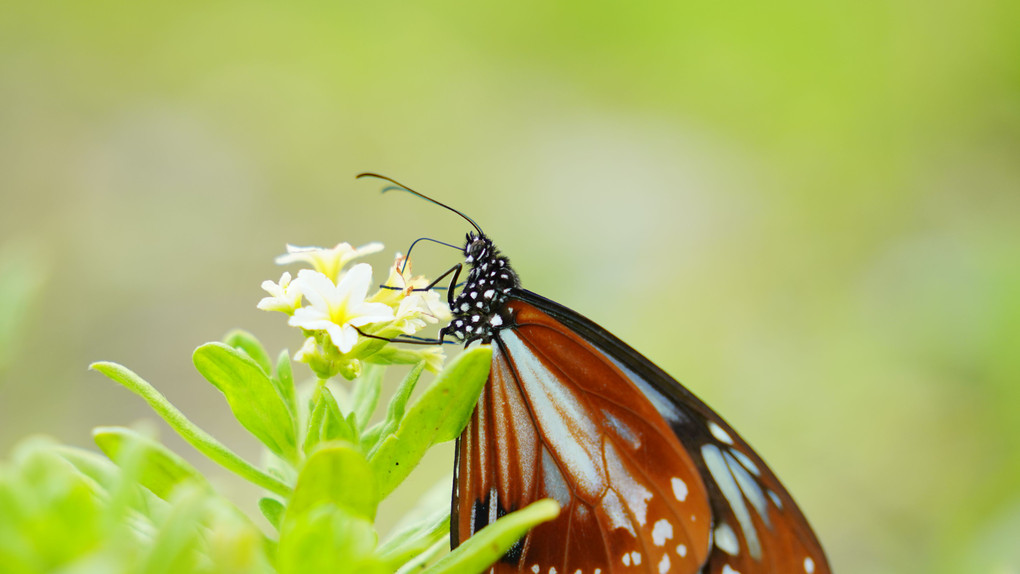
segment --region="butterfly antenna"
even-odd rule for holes
[[[356,179],[367,177],[371,177],[387,181],[395,185],[397,187],[387,187],[382,190],[384,192],[391,190],[396,189],[408,192],[457,214],[471,224],[481,236],[485,235],[477,223],[472,219],[460,211],[412,189],[386,176],[370,172],[366,172],[357,175]]]
[[[461,248],[457,246],[431,238],[426,237],[422,237],[415,240],[409,247],[400,271],[402,275],[410,258],[411,252],[418,243],[422,241],[428,241],[452,248],[461,252]]]

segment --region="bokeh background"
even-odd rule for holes
[[[138,398],[85,368],[93,360],[121,361],[146,377],[200,424],[250,457],[259,451],[189,362],[192,348],[237,326],[254,331],[273,350],[300,344],[281,316],[256,311],[260,281],[280,276],[272,261],[289,242],[306,246],[382,240],[393,253],[421,235],[458,242],[468,227],[454,216],[409,196],[379,194],[380,184],[352,179],[360,170],[380,171],[466,211],[511,255],[527,287],[583,312],[648,355],[724,414],[775,468],[812,521],[838,572],[1018,572],[1020,568],[1020,122],[1020,4],[1007,0],[846,2],[450,2],[6,2],[0,5],[0,455],[26,434],[42,433],[87,446],[91,426],[156,419]],[[399,509],[450,472],[451,448],[436,453],[393,505]],[[415,268],[435,275],[460,259],[455,251],[425,244],[415,251]],[[164,427],[163,439],[208,470],[250,510],[255,495],[194,455]],[[372,260],[380,278],[391,253]]]

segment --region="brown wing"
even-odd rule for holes
[[[501,331],[494,345],[493,369],[470,425],[459,440],[454,537],[465,539],[500,516],[543,498],[555,498],[563,508],[557,520],[538,526],[493,567],[495,572],[675,572],[697,572],[708,555],[711,517],[707,494],[696,464],[663,419],[626,374],[595,349],[533,307],[515,302],[510,306],[517,319],[517,328]]]
[[[454,546],[505,513],[547,496],[559,500],[563,509],[557,520],[538,526],[491,569],[495,572],[589,573],[632,572],[707,572],[727,574],[830,572],[822,550],[797,505],[760,458],[716,413],[634,350],[577,313],[523,290],[510,304],[514,328],[500,331],[494,341],[494,359],[489,381],[468,427],[458,442],[452,531]]]

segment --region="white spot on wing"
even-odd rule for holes
[[[729,565],[728,564],[723,566],[722,574],[740,574],[740,572],[736,570]]]
[[[666,574],[670,569],[671,565],[669,555],[664,555],[658,566],[658,570],[660,574]]]
[[[713,478],[729,504],[737,520],[742,531],[751,556],[758,561],[761,557],[761,546],[749,512],[744,502],[744,497],[727,464],[719,448],[712,444],[706,444],[701,447],[702,456]]]
[[[638,552],[635,551],[631,553],[632,561],[634,565],[640,565],[642,560],[642,555]]]
[[[680,544],[679,546],[678,544],[676,551],[679,556],[684,557],[687,555],[687,548],[684,544]]]
[[[623,555],[622,560],[623,564],[626,566],[630,566],[631,562],[629,553]]]
[[[711,421],[707,424],[712,435],[718,440],[726,444],[731,445],[733,444],[733,441],[729,434],[716,423]]]
[[[750,502],[766,526],[771,528],[771,522],[767,510],[767,502],[764,494],[758,483],[748,472],[730,453],[735,451],[728,449],[724,456],[728,467],[744,495]]]
[[[750,458],[742,452],[736,449],[730,449],[730,453],[749,471],[756,476],[760,476],[760,471],[758,468]]]
[[[666,519],[661,519],[654,524],[652,533],[653,543],[657,546],[664,546],[667,540],[671,539],[673,536],[673,528],[670,522]]]
[[[814,561],[809,557],[804,558],[804,569],[807,574],[813,574],[815,570],[815,566]]]
[[[783,505],[781,500],[777,494],[774,491],[768,490],[768,494],[773,503],[780,509],[782,509]]]
[[[723,522],[715,529],[713,538],[715,546],[732,556],[739,555],[739,543],[735,534],[729,524]]]
[[[677,500],[682,502],[685,501],[688,494],[688,489],[686,483],[681,479],[676,477],[672,477],[671,481],[673,492]]]

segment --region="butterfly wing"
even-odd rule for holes
[[[493,338],[493,363],[489,381],[470,423],[458,442],[452,532],[454,546],[504,514],[545,497],[557,499],[563,508],[557,520],[536,527],[493,567],[494,572],[718,572],[722,573],[829,572],[823,552],[798,507],[764,463],[722,419],[678,383],[620,340],[573,311],[525,290],[516,289],[506,307],[513,320]]]
[[[497,572],[567,572],[658,571],[659,564],[688,563],[687,572],[695,572],[706,557],[711,523],[706,491],[695,463],[648,400],[610,363],[598,360],[584,342],[569,332],[531,323],[502,331],[494,341],[494,358],[490,378],[469,426],[460,439],[457,478],[456,538],[467,537],[502,515],[541,498],[555,498],[563,507],[558,519],[535,528],[494,567]],[[519,317],[530,316],[533,309],[512,304]]]

